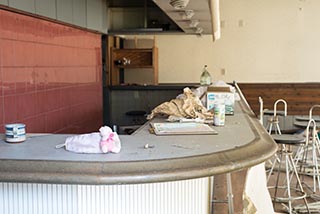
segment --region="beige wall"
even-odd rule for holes
[[[230,82],[234,80],[241,82],[320,82],[320,0],[221,0],[222,38],[214,43],[209,35],[199,37],[191,35],[156,35],[156,43],[159,49],[159,83],[198,82],[203,65],[207,64],[210,72],[215,80],[220,79]],[[221,75],[224,68],[226,75]]]

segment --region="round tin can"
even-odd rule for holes
[[[22,142],[26,140],[26,135],[25,124],[7,124],[5,125],[6,137],[6,141],[12,143],[18,143]]]
[[[214,125],[217,126],[224,126],[225,124],[225,104],[220,103],[216,103],[214,106]]]

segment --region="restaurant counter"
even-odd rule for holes
[[[60,213],[69,206],[77,207],[76,211],[90,207],[99,206],[116,194],[125,206],[121,208],[117,205],[108,213],[134,213],[129,210],[136,210],[140,213],[175,213],[175,209],[179,209],[183,206],[189,209],[182,213],[209,213],[212,181],[211,176],[243,169],[259,164],[270,158],[277,151],[277,146],[252,112],[244,99],[235,102],[235,112],[233,116],[227,116],[225,126],[221,127],[214,127],[219,135],[185,135],[157,136],[149,132],[150,124],[146,123],[132,135],[120,135],[123,150],[118,154],[78,154],[55,148],[56,145],[63,143],[69,135],[49,134],[29,135],[24,143],[16,144],[10,144],[0,140],[0,196],[0,206],[6,204],[5,198],[20,194],[28,194],[32,188],[34,200],[52,201],[50,206],[56,206],[62,209]],[[60,198],[77,197],[78,201],[71,205],[67,202],[54,204],[52,191],[62,193],[56,195],[58,202]],[[24,202],[24,197],[20,196],[16,198],[21,200],[21,209],[29,209],[33,202]],[[152,207],[145,207],[138,197],[148,200],[152,197],[162,197],[152,199]],[[166,206],[168,211],[151,211],[158,206]],[[100,202],[95,202],[90,196],[99,197]],[[194,197],[198,197],[198,203],[194,203]],[[120,203],[118,199],[111,203]],[[44,211],[39,209],[39,214]],[[149,147],[145,148],[146,143]]]
[[[243,169],[263,162],[272,156],[277,148],[273,141],[251,113],[242,102],[236,102],[234,116],[226,116],[226,124],[222,127],[213,127],[218,131],[218,135],[184,135],[158,136],[149,133],[149,122],[143,126],[132,135],[120,135],[123,150],[118,154],[78,154],[55,148],[57,144],[62,144],[69,135],[52,134],[36,135],[30,135],[26,141],[20,144],[11,144],[0,141],[0,180],[8,182],[19,182],[73,184],[124,184],[143,183],[178,180],[211,176],[217,174]],[[144,149],[146,144],[150,145],[154,148]]]

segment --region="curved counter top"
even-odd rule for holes
[[[149,124],[147,123],[132,135],[121,135],[122,149],[119,154],[78,154],[69,152],[64,149],[55,149],[56,145],[63,143],[68,135],[30,135],[26,141],[20,144],[10,144],[0,140],[0,181],[5,182],[45,183],[68,184],[130,184],[160,182],[205,177],[238,170],[256,165],[270,158],[277,151],[277,146],[269,135],[260,124],[244,100],[235,102],[235,116],[226,116],[226,125],[222,127],[213,127],[218,131],[218,135],[191,135],[157,136],[149,133]],[[152,148],[145,149],[144,144],[149,144]]]

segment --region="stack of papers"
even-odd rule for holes
[[[171,123],[167,123],[163,122],[165,123],[150,123],[153,128],[156,135],[177,135],[181,134],[185,135],[192,134],[190,135],[206,134],[215,135],[213,134],[218,134],[218,132],[210,126],[206,124],[200,123],[191,123],[193,122],[187,123],[181,123],[177,122]]]

